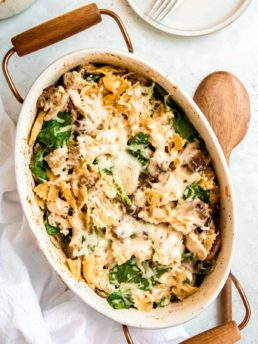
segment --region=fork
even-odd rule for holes
[[[180,6],[183,2],[185,0],[156,0],[150,11],[148,15],[157,21],[157,20],[161,21],[162,20],[170,13]]]

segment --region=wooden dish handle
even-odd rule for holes
[[[93,3],[79,8],[43,23],[28,30],[16,36],[11,39],[14,49],[19,56],[23,56],[48,46],[69,37],[101,22],[101,14],[96,4]]]
[[[240,331],[237,325],[234,321],[232,321],[223,325],[215,327],[202,333],[190,338],[190,339],[181,342],[181,344],[230,344],[235,343],[240,340],[241,336]]]
[[[17,53],[20,57],[43,48],[60,41],[84,30],[102,21],[101,15],[107,15],[113,18],[116,22],[122,34],[127,46],[129,52],[133,53],[133,47],[129,36],[123,23],[118,15],[112,11],[105,9],[99,9],[95,3],[93,3],[79,8],[55,18],[30,29],[12,38],[13,47],[8,51],[4,57],[2,65],[3,73],[10,88],[16,99],[21,103],[23,103],[23,99],[14,84],[8,70],[8,63],[12,54]]]

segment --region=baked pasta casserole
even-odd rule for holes
[[[134,308],[146,312],[158,307],[163,307],[171,303],[180,301],[196,292],[206,275],[212,272],[220,246],[219,215],[219,187],[210,157],[201,138],[184,113],[169,94],[159,84],[132,71],[108,65],[89,64],[80,66],[64,74],[56,84],[45,89],[37,101],[37,116],[31,131],[29,142],[32,152],[30,168],[34,179],[33,186],[36,202],[41,209],[46,230],[54,244],[61,248],[66,257],[66,264],[74,278],[82,283],[86,283],[100,295],[115,309]]]

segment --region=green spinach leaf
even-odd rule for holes
[[[104,174],[109,175],[113,175],[112,168],[104,168],[101,170]]]
[[[153,273],[154,277],[158,278],[162,276],[165,272],[167,272],[169,268],[167,266],[163,266],[162,265],[158,266],[153,269]]]
[[[172,124],[176,132],[177,133],[185,139],[190,142],[192,142],[195,138],[199,138],[199,137],[198,133],[194,127],[177,104],[172,100],[171,96],[169,96],[167,91],[162,87],[158,84],[156,82],[153,89],[155,98],[162,100],[165,104],[167,106],[171,109],[175,117],[172,121]]]
[[[131,259],[124,263],[120,265],[117,265],[109,271],[109,282],[117,285],[121,283],[137,283],[141,277],[142,276],[142,272],[140,268],[138,267],[134,258],[131,258]]]
[[[194,127],[187,118],[180,110],[180,112],[177,110],[173,110],[174,116],[175,116],[173,120],[172,121],[173,126],[176,132],[177,133],[185,139],[190,142],[194,141],[195,138],[198,138],[199,135]]]
[[[116,183],[115,184],[117,194],[126,205],[130,206],[132,204],[131,200],[127,194],[125,192],[121,185],[120,185]]]
[[[197,265],[197,271],[195,275],[195,281],[194,285],[197,287],[199,287],[202,283],[206,276],[210,274],[212,271],[214,267],[214,263],[203,262]]]
[[[169,107],[172,111],[174,115],[174,117],[172,121],[172,125],[178,134],[189,142],[193,142],[195,138],[196,139],[199,139],[199,135],[195,128],[194,127],[188,119],[180,107],[175,103],[171,97],[172,96],[168,96],[165,100],[165,105]]]
[[[120,265],[118,265],[111,269],[109,273],[109,282],[113,284],[119,285],[121,283],[135,283],[139,289],[145,290],[149,290],[151,286],[151,280],[146,279],[148,278],[143,277],[143,273],[139,266],[136,263],[135,258],[131,258],[131,259],[124,263]]]
[[[47,175],[47,170],[48,166],[46,161],[44,159],[44,155],[46,154],[47,150],[45,149],[40,149],[35,155],[33,160],[35,160],[29,166],[31,171],[33,174],[36,180],[40,183],[44,182],[48,180]]]
[[[127,152],[137,159],[140,163],[142,165],[143,169],[146,169],[147,167],[149,162],[149,158],[147,158],[147,157],[143,155],[142,151],[139,149],[134,149],[131,147],[127,149]]]
[[[41,143],[43,145],[50,148],[59,148],[63,146],[68,140],[70,138],[71,132],[71,116],[69,112],[61,112],[55,117],[57,118],[47,121],[45,121],[39,134],[37,138],[37,142]]]
[[[109,295],[107,298],[108,303],[115,309],[128,309],[132,307],[133,305],[133,303],[130,297],[129,293],[118,291],[110,294]]]
[[[120,197],[124,204],[128,205],[129,207],[132,204],[130,199],[124,190],[122,186],[115,181],[114,185],[115,185],[117,195]],[[99,168],[99,172],[108,175],[112,175],[113,177],[113,172],[112,167],[108,168]]]
[[[210,194],[209,190],[204,190],[200,185],[196,183],[192,183],[192,184],[188,186],[185,190],[183,194],[183,199],[185,200],[190,198],[191,199],[199,198],[202,201],[208,203],[209,201],[209,194]]]
[[[168,95],[168,92],[161,86],[157,83],[155,83],[154,86],[153,90],[154,96],[156,99],[160,99],[160,100],[164,101],[164,97]]]
[[[159,307],[164,307],[165,306],[164,303],[166,299],[164,296],[160,299],[160,300],[156,305],[157,309]]]
[[[140,163],[144,169],[148,168],[147,167],[149,162],[149,158],[147,157],[146,150],[149,146],[149,136],[143,132],[139,132],[138,134],[133,137],[128,141],[127,152],[137,159]]]
[[[139,132],[138,134],[131,138],[128,142],[129,147],[130,146],[133,145],[143,146],[141,147],[147,148],[149,144],[149,136],[146,134],[142,132]]]
[[[90,73],[86,73],[84,76],[84,79],[89,82],[98,81],[103,77],[103,74]]]
[[[153,274],[151,278],[152,285],[155,285],[159,283],[159,279],[164,273],[168,271],[169,267],[160,265],[153,268]]]
[[[185,284],[191,284],[191,280],[187,277],[186,278],[183,282]]]
[[[198,269],[198,274],[203,275],[209,275],[211,273],[213,266],[211,263],[203,262],[203,263],[199,270]]]
[[[142,277],[139,280],[139,281],[137,285],[139,289],[144,290],[146,291],[150,289],[152,285],[152,281],[146,278]]]
[[[46,230],[49,235],[55,235],[59,233],[60,231],[61,230],[57,227],[52,226],[47,223],[45,225]]]
[[[186,262],[191,261],[196,262],[198,259],[198,257],[194,256],[196,255],[191,252],[184,252],[181,257],[182,262]]]
[[[92,228],[92,232],[93,230],[96,234],[97,235],[101,237],[105,237],[106,228],[104,227],[102,228],[97,226],[93,226]]]
[[[45,213],[45,217],[44,222],[46,230],[49,236],[50,235],[55,235],[59,233],[60,233],[60,229],[59,227],[51,226],[48,221],[49,212],[47,210]]]

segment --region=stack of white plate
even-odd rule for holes
[[[195,36],[208,34],[221,29],[228,25],[238,18],[250,4],[251,0],[185,0],[183,4],[169,14],[161,21],[156,21],[148,15],[149,12],[156,0],[128,0],[128,2],[133,9],[140,17],[153,26],[161,30],[172,34],[186,36]]]
[[[0,20],[3,19],[14,16],[23,11],[31,5],[35,0],[0,0]]]

